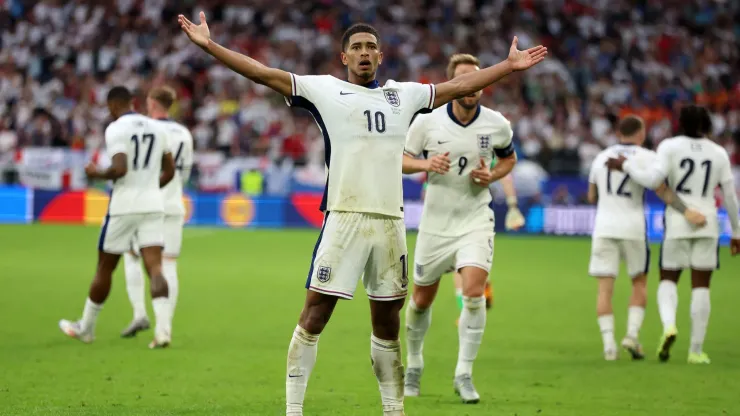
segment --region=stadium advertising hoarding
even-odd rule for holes
[[[184,197],[187,224],[193,226],[211,226],[237,228],[320,228],[324,216],[318,209],[322,194],[310,193],[296,193],[287,198],[277,197],[262,197],[252,198],[240,193],[187,193]],[[57,191],[33,190],[21,187],[0,187],[0,223],[29,223],[34,221],[44,223],[101,224],[107,210],[108,194],[100,190],[92,189],[81,191]],[[591,236],[595,215],[595,207],[582,205],[552,205],[524,204],[521,208],[528,224],[518,234],[542,234],[570,236]],[[648,239],[654,242],[660,241],[663,235],[663,205],[650,205],[646,209]],[[418,229],[423,205],[420,201],[406,201],[404,211],[407,228],[413,230]],[[497,232],[504,232],[504,221],[507,209],[505,205],[494,205]],[[720,222],[722,226],[722,242],[727,244],[730,234],[730,226],[725,210],[720,210]]]

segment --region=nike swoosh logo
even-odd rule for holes
[[[352,95],[356,93],[352,93],[350,92],[346,93],[342,91],[340,91],[340,95]]]
[[[439,145],[451,142],[449,141],[438,141],[438,144],[441,144]]]
[[[289,377],[291,378],[302,377],[302,375],[290,375],[289,373]]]

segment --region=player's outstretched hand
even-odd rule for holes
[[[610,158],[606,161],[605,165],[611,170],[623,171],[623,165],[627,158],[620,154],[619,158]]]
[[[684,216],[687,221],[691,224],[698,227],[703,227],[706,223],[706,217],[700,212],[692,208],[687,208],[684,212]]]
[[[509,54],[507,58],[511,66],[514,71],[519,71],[528,69],[544,60],[548,53],[547,48],[541,45],[522,51],[518,50],[518,38],[515,36],[512,42]]]
[[[445,152],[447,153],[434,155],[430,160],[429,158],[429,163],[427,171],[437,173],[443,175],[449,171],[451,162],[449,158],[449,152]]]
[[[736,239],[734,238],[730,240],[730,245],[731,255],[734,256],[740,254],[740,239]]]
[[[85,167],[85,172],[88,177],[94,176],[97,171],[97,167],[95,163],[91,162],[89,162]]]
[[[481,157],[478,167],[470,173],[470,175],[474,183],[483,187],[488,187],[493,181],[493,176],[484,159]]]
[[[201,47],[206,47],[210,38],[210,31],[206,22],[205,13],[201,11],[199,14],[200,24],[196,25],[191,22],[183,15],[178,15],[178,22],[182,29],[187,35],[192,42]]]

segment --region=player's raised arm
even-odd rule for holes
[[[162,171],[160,175],[159,185],[161,189],[168,184],[174,177],[175,171],[175,165],[172,153],[168,152],[165,152],[162,157],[161,164],[162,162]]]
[[[514,37],[510,50],[508,58],[504,61],[484,69],[458,76],[446,82],[435,85],[435,97],[433,107],[437,108],[455,99],[467,96],[483,89],[498,81],[513,72],[525,70],[539,63],[544,60],[547,54],[547,48],[541,45],[522,51],[517,50],[518,38]]]
[[[178,15],[178,23],[192,42],[234,71],[255,82],[266,86],[287,97],[291,96],[292,88],[290,73],[278,69],[268,67],[253,59],[239,53],[230,50],[218,44],[211,39],[204,12],[199,12],[200,24],[196,25],[182,15]]]

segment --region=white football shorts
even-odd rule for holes
[[[414,284],[420,286],[428,286],[437,282],[443,274],[455,271],[468,266],[476,267],[490,272],[493,258],[494,232],[493,229],[470,232],[462,236],[448,237],[439,236],[420,232],[418,236],[415,251]]]
[[[98,246],[99,250],[107,253],[116,254],[122,254],[131,248],[132,241],[136,240],[140,247],[159,246],[164,246],[163,228],[164,216],[162,213],[146,213],[144,214],[133,214],[113,216],[106,216],[100,234]]]
[[[163,255],[176,258],[179,257],[182,245],[182,239],[184,223],[184,217],[181,215],[164,215],[163,230],[164,244]],[[140,248],[139,242],[134,238],[131,244],[131,250],[137,257],[141,256],[139,248]]]
[[[376,214],[334,211],[325,213],[323,225],[313,252],[313,256],[305,288],[313,291],[346,299],[352,299],[358,283],[361,277],[368,296],[371,300],[386,301],[406,298],[408,286],[408,255],[406,245],[405,225],[403,219]]]
[[[617,277],[619,273],[619,269],[621,261],[625,262],[628,275],[633,278],[648,272],[650,260],[650,251],[649,246],[645,240],[634,240],[594,237],[592,240],[592,245],[589,269],[589,275],[596,277]]]
[[[707,271],[713,271],[719,269],[719,249],[718,238],[705,238],[668,239],[664,240],[661,246],[660,261],[660,269],[673,270],[693,269]]]

